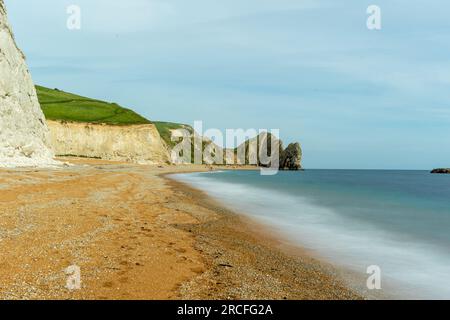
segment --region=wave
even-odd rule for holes
[[[305,248],[315,251],[324,258],[361,274],[365,274],[368,266],[375,265],[381,267],[383,291],[400,298],[415,298],[446,299],[450,298],[450,258],[448,252],[432,244],[418,241],[411,237],[383,230],[369,223],[357,222],[340,214],[334,210],[311,202],[307,198],[284,193],[280,191],[246,183],[233,183],[221,181],[219,175],[205,175],[200,173],[172,175],[176,179],[204,191],[230,208],[244,213],[281,232],[293,242]]]

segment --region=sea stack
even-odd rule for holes
[[[281,153],[280,160],[280,169],[283,170],[300,170],[302,169],[301,165],[302,151],[299,143],[292,143],[288,145],[288,147]]]
[[[0,167],[13,167],[46,166],[57,163],[53,160],[53,155],[50,148],[49,132],[37,98],[35,88],[26,64],[24,55],[17,46],[10,26],[7,20],[7,15],[4,1],[0,0]]]

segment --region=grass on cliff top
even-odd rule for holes
[[[132,110],[122,107],[115,103],[110,103],[100,100],[92,99],[69,93],[56,89],[51,89],[40,86],[36,86],[37,95],[46,119],[53,120],[60,120],[76,122],[81,122],[98,123],[114,125],[128,125],[147,124],[152,123]]]
[[[98,123],[113,125],[126,125],[147,124],[154,123],[161,137],[169,147],[173,147],[177,143],[171,141],[171,131],[178,129],[188,129],[192,134],[193,128],[187,125],[169,122],[151,122],[133,111],[122,107],[114,103],[110,103],[99,100],[88,98],[56,89],[51,89],[40,86],[36,86],[37,95],[46,119],[75,122]]]
[[[172,148],[173,147],[178,143],[171,140],[172,133],[171,130],[183,129],[187,129],[192,135],[193,131],[192,127],[191,127],[187,125],[169,122],[153,122],[155,125],[161,137],[168,146]]]

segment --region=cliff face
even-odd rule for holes
[[[176,147],[170,150],[173,163],[192,163],[195,150],[203,154],[202,163],[207,164],[246,165],[253,165],[263,167],[268,167],[277,166],[282,170],[301,170],[302,151],[299,143],[292,143],[285,150],[282,141],[271,134],[264,132],[255,137],[245,141],[238,148],[232,149],[224,149],[205,137],[200,136],[190,128],[188,137],[193,141],[195,136],[204,143],[201,147],[191,141],[191,156],[187,159],[178,153],[179,149]],[[279,152],[272,154],[272,149]]]
[[[299,143],[291,143],[285,150],[281,152],[280,159],[280,169],[285,170],[300,170],[301,168],[302,151]]]
[[[239,160],[242,156],[238,156],[240,150],[245,150],[245,164],[254,164],[259,166],[268,167],[273,165],[267,162],[271,158],[268,156],[272,155],[272,149],[277,150],[278,148],[278,156],[280,156],[283,150],[283,142],[271,134],[266,132],[262,132],[257,136],[246,141],[242,144],[236,149],[236,156]],[[265,161],[261,160],[265,159]]]
[[[192,129],[191,130],[187,130],[191,133],[188,135],[190,143],[190,155],[183,155],[179,148],[175,146],[174,148],[167,146],[169,150],[171,158],[171,162],[175,164],[185,164],[198,163],[196,161],[195,154],[200,154],[199,160],[201,159],[200,163],[205,164],[216,164],[220,165],[233,162],[233,150],[223,149],[208,138],[200,135]]]
[[[53,149],[57,156],[77,156],[117,161],[123,161],[141,164],[157,164],[169,162],[169,155],[154,124],[142,125],[118,126],[82,123],[73,123],[52,121],[48,121]]]
[[[4,1],[0,0],[0,167],[40,166],[54,164],[53,155],[49,147],[50,143],[48,129],[45,123],[45,119],[38,102],[34,85],[26,65],[24,56],[17,46],[7,19]]]

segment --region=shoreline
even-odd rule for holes
[[[265,246],[267,250],[272,250],[287,255],[288,259],[297,260],[299,267],[306,262],[313,265],[320,272],[330,277],[333,281],[351,292],[354,297],[350,299],[367,300],[396,300],[406,296],[409,299],[417,299],[417,296],[405,294],[404,285],[394,280],[390,279],[389,283],[383,283],[383,290],[371,290],[367,288],[366,283],[368,275],[342,263],[342,261],[332,259],[324,256],[313,248],[309,249],[302,244],[297,242],[284,233],[281,229],[276,228],[267,224],[251,214],[234,209],[232,205],[228,205],[210,195],[206,191],[191,185],[187,182],[181,181],[174,178],[170,178],[171,173],[163,175],[175,185],[177,189],[182,190],[187,193],[203,202],[203,206],[210,208],[214,211],[220,211],[221,215],[224,215],[231,221],[227,224],[232,224],[236,228],[240,226],[246,229],[249,235],[250,242],[254,242]]]
[[[273,251],[286,255],[288,259],[296,260],[299,266],[306,263],[312,265],[330,281],[343,287],[351,293],[352,298],[347,297],[344,299],[371,300],[384,300],[388,299],[393,300],[400,299],[403,295],[399,293],[402,289],[399,283],[392,281],[395,284],[384,284],[383,290],[368,290],[366,284],[368,274],[356,271],[348,266],[343,264],[339,261],[325,257],[315,250],[306,248],[304,245],[295,241],[288,236],[281,230],[268,225],[251,214],[234,209],[221,201],[216,199],[205,191],[190,185],[186,182],[180,181],[170,177],[171,173],[162,175],[174,184],[177,189],[182,190],[187,193],[192,197],[203,203],[202,205],[209,208],[214,211],[218,211],[228,219],[227,224],[234,225],[235,228],[242,227],[248,232],[248,241],[265,246],[266,250]],[[415,296],[407,296],[411,299]],[[217,171],[226,171],[218,169]]]
[[[257,224],[248,223],[243,216],[233,213],[200,192],[163,176],[172,173],[210,171],[210,166],[141,166],[97,160],[77,159],[60,159],[75,165],[57,169],[40,169],[0,170],[0,190],[3,196],[0,200],[0,247],[2,259],[0,271],[0,299],[264,299],[363,299],[360,295],[349,289],[321,263],[302,251],[294,256],[280,250],[276,238]],[[80,265],[82,286],[79,291],[66,289],[67,274],[63,271],[70,265]]]
[[[317,257],[312,252],[287,240],[284,236],[248,215],[227,208],[221,203],[204,192],[189,185],[171,178],[171,173],[162,175],[179,192],[194,200],[196,204],[218,215],[217,219],[194,227],[190,226],[189,232],[193,233],[197,240],[197,248],[208,256],[209,260],[210,271],[184,285],[184,292],[189,292],[195,287],[202,299],[268,299],[309,300],[320,299],[341,300],[365,299],[362,295],[351,289],[341,280],[340,271],[336,266]],[[252,281],[243,286],[247,288],[245,292],[239,292],[243,297],[227,296],[227,292],[234,293],[234,288],[226,285],[227,282],[244,282],[248,280]],[[221,283],[221,291],[217,292],[214,287],[206,294],[206,288],[198,289],[205,281]],[[238,271],[221,270],[224,266],[230,268],[236,268]],[[190,293],[187,298],[197,299],[198,295]],[[249,274],[248,270],[255,273]]]

